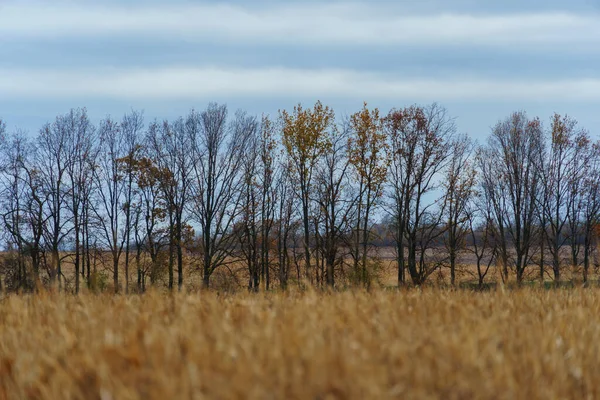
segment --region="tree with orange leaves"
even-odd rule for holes
[[[358,191],[356,205],[356,227],[354,232],[353,243],[351,254],[354,262],[354,272],[363,284],[367,284],[368,280],[367,261],[370,232],[370,221],[374,207],[378,205],[383,193],[383,185],[386,180],[387,169],[389,164],[386,137],[378,109],[368,110],[366,101],[361,111],[357,112],[350,117],[350,124],[353,134],[348,140],[348,151],[349,161],[353,168],[358,184]]]
[[[304,238],[305,266],[305,276],[308,281],[312,281],[310,239],[310,195],[313,182],[313,173],[320,158],[330,147],[329,130],[334,128],[334,111],[327,106],[323,106],[318,100],[312,109],[304,109],[301,104],[296,105],[291,114],[285,110],[281,111],[279,117],[282,129],[282,141],[297,185],[298,195],[301,201]]]

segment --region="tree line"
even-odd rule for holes
[[[214,103],[176,119],[145,121],[143,112],[131,111],[118,120],[108,116],[94,126],[84,108],[73,109],[43,126],[35,136],[18,129],[9,133],[0,119],[0,226],[5,248],[0,273],[1,286],[9,290],[34,290],[42,284],[78,293],[83,284],[93,288],[101,271],[111,271],[114,291],[140,292],[153,285],[182,288],[193,274],[200,275],[203,287],[209,287],[214,271],[243,266],[249,290],[285,288],[291,283],[323,287],[370,286],[382,263],[375,244],[384,235],[393,241],[398,284],[424,284],[436,270],[449,269],[451,285],[456,285],[457,268],[470,259],[481,286],[491,268],[498,268],[504,281],[513,273],[519,283],[536,271],[542,282],[547,276],[559,283],[563,266],[581,266],[584,283],[594,262],[595,237],[600,209],[600,145],[569,116],[553,115],[547,124],[520,111],[499,120],[482,144],[457,131],[454,119],[438,104],[391,109],[386,115],[366,105],[353,115],[337,118],[331,108],[318,102],[312,107],[280,111],[276,117],[256,117],[239,110],[231,116],[226,106]]]

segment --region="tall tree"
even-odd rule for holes
[[[145,284],[146,269],[142,269],[140,259],[142,249],[150,256],[150,282],[153,286],[157,282],[159,269],[159,255],[165,245],[165,239],[170,236],[164,232],[170,230],[161,226],[166,218],[167,203],[161,183],[170,178],[170,171],[159,168],[143,149],[139,157],[134,159],[132,168],[135,174],[137,190],[135,200],[131,208],[135,210],[134,225],[138,225],[138,229],[134,229],[135,234],[137,251],[136,258],[138,291],[144,291]],[[143,226],[139,229],[140,222]]]
[[[28,154],[28,145],[24,132],[17,132],[9,137],[5,132],[5,126],[0,119],[0,203],[2,219],[2,225],[5,231],[3,236],[7,243],[7,248],[16,249],[16,271],[5,271],[4,283],[8,288],[29,290],[33,288],[31,283],[39,271],[37,267],[34,271],[35,276],[31,276],[26,266],[25,257],[29,245],[27,227],[26,204],[26,197],[28,193],[26,166]],[[2,283],[0,278],[0,292]]]
[[[552,259],[552,268],[556,282],[560,281],[561,255],[561,250],[566,242],[568,236],[565,231],[568,221],[572,219],[573,203],[576,203],[579,196],[577,190],[573,191],[573,187],[579,187],[578,183],[583,177],[578,159],[585,157],[583,146],[588,142],[586,132],[576,130],[576,121],[569,117],[562,117],[555,113],[551,121],[551,126],[549,134],[549,145],[546,151],[543,147],[539,153],[540,195],[537,202],[541,204],[541,225],[546,229],[543,235],[547,242]]]
[[[290,160],[293,176],[298,186],[298,196],[301,201],[302,216],[304,239],[305,277],[307,281],[312,282],[310,238],[310,209],[311,201],[310,196],[313,183],[313,173],[319,159],[330,147],[329,129],[333,128],[334,118],[333,110],[318,101],[312,109],[304,109],[300,104],[294,107],[293,112],[289,114],[286,110],[280,111],[280,120],[282,127],[282,140],[286,153]]]
[[[536,204],[540,188],[539,175],[536,170],[537,158],[541,151],[543,133],[539,119],[529,119],[525,112],[516,112],[496,124],[479,159],[479,165],[483,192],[492,208],[492,213],[500,242],[500,255],[503,266],[503,280],[507,279],[509,261],[516,272],[517,282],[521,283],[532,253],[536,230]],[[509,257],[509,243],[514,253],[514,257]]]
[[[568,216],[568,235],[567,239],[571,252],[571,260],[570,265],[574,268],[578,267],[580,263],[579,257],[582,241],[585,235],[584,231],[585,227],[585,217],[584,212],[586,199],[585,186],[586,170],[590,165],[591,159],[593,152],[589,150],[592,144],[587,131],[576,127],[577,122],[571,118],[565,116],[557,128],[561,131],[565,131],[574,130],[572,142],[573,151],[576,155],[573,164],[573,174],[566,180],[569,188],[567,204],[569,209]]]
[[[152,124],[148,134],[149,145],[154,153],[155,162],[162,171],[162,187],[167,205],[166,210],[169,223],[169,288],[173,288],[174,282],[173,269],[175,258],[177,262],[178,282],[178,287],[181,291],[183,284],[183,247],[184,235],[187,225],[185,212],[190,197],[191,183],[193,164],[196,160],[190,154],[194,147],[194,141],[200,135],[203,128],[202,115],[193,109],[185,119],[180,117],[171,124],[165,121],[161,124],[156,123]]]
[[[99,127],[100,149],[98,159],[98,165],[94,172],[94,180],[98,197],[98,202],[93,209],[98,221],[102,237],[112,256],[113,281],[115,293],[120,291],[119,276],[120,261],[127,237],[124,232],[123,221],[126,208],[125,199],[127,188],[126,181],[122,173],[122,159],[127,156],[125,142],[125,137],[119,123],[108,117],[101,121]]]
[[[274,224],[276,208],[277,192],[276,183],[279,171],[277,162],[278,158],[276,153],[277,147],[277,143],[275,139],[275,127],[272,121],[267,116],[263,116],[261,121],[260,136],[259,140],[260,150],[259,154],[260,162],[260,195],[261,211],[260,234],[261,238],[260,245],[260,265],[262,278],[265,282],[265,289],[269,291],[270,285],[270,271],[271,267],[270,254],[272,239],[271,234]]]
[[[587,284],[588,280],[590,264],[590,258],[592,257],[593,241],[598,233],[598,228],[600,221],[600,142],[590,143],[587,149],[588,153],[582,182],[582,188],[583,208],[582,212],[583,218],[584,251],[583,262],[583,282]]]
[[[134,161],[141,150],[140,137],[143,126],[143,112],[133,111],[124,115],[121,123],[121,127],[124,143],[124,157],[119,160],[126,185],[124,196],[125,220],[124,224],[125,244],[125,292],[129,293],[129,277],[130,255],[130,250],[132,226],[132,206],[134,194],[134,183],[135,179],[134,174]]]
[[[349,174],[350,166],[348,155],[348,141],[351,133],[350,126],[347,122],[341,129],[332,130],[330,138],[330,149],[324,154],[323,159],[317,170],[316,179],[316,198],[322,218],[323,226],[322,232],[317,232],[321,239],[322,263],[324,263],[324,273],[325,283],[330,287],[335,287],[335,267],[343,261],[343,254],[339,253],[351,224],[351,214],[356,200],[351,197],[350,188],[350,178]]]
[[[242,182],[241,175],[243,157],[249,138],[258,129],[256,119],[241,112],[236,113],[234,121],[228,126],[227,121],[227,106],[211,103],[200,115],[201,129],[192,136],[192,148],[190,154],[193,159],[191,193],[194,201],[191,205],[192,214],[199,224],[201,239],[203,286],[208,288],[212,272],[225,263],[235,241],[232,231],[235,222],[241,211],[240,202]]]
[[[160,173],[156,176],[160,178],[159,183],[165,203],[165,209],[166,219],[168,223],[168,244],[169,248],[168,255],[168,287],[171,291],[174,286],[175,243],[175,229],[176,222],[174,202],[177,196],[177,181],[173,169],[172,161],[176,155],[167,156],[163,144],[175,135],[172,124],[165,120],[161,122],[155,121],[149,125],[146,139],[148,155],[152,163],[155,163]],[[151,283],[155,282],[151,276]]]
[[[404,272],[407,268],[414,284],[418,285],[423,283],[429,275],[437,269],[437,265],[428,265],[426,257],[427,249],[441,233],[438,227],[443,214],[435,207],[442,203],[442,199],[426,200],[439,186],[439,176],[446,166],[450,155],[450,142],[456,130],[453,119],[448,116],[445,109],[435,103],[425,107],[414,106],[400,110],[392,109],[385,119],[385,128],[389,139],[391,156],[390,175],[391,214],[394,219],[399,284],[403,284],[405,280]],[[407,250],[407,259],[405,262],[405,250]]]
[[[246,148],[243,155],[242,168],[242,197],[240,201],[241,211],[241,218],[240,225],[237,230],[239,231],[240,246],[248,268],[249,276],[249,290],[259,292],[261,274],[259,260],[259,228],[260,208],[257,178],[259,165],[258,157],[259,151],[258,136],[252,135],[248,139]]]
[[[87,192],[90,185],[90,178],[92,174],[92,168],[91,159],[93,152],[93,138],[95,130],[84,110],[84,112],[74,114],[68,119],[66,127],[68,152],[70,154],[69,161],[66,165],[66,173],[68,189],[68,204],[67,208],[71,213],[74,238],[74,245],[75,293],[78,293],[80,289],[80,273],[85,265],[85,259],[82,255],[82,248],[85,249],[82,245],[82,236],[84,207],[87,206]]]
[[[386,180],[388,167],[387,140],[383,127],[383,122],[380,117],[378,109],[369,110],[364,102],[363,109],[350,117],[350,123],[352,134],[348,140],[348,153],[349,161],[353,168],[354,176],[358,183],[358,191],[356,205],[356,223],[352,256],[354,260],[354,271],[360,279],[363,284],[367,284],[369,280],[368,276],[368,247],[371,234],[371,219],[374,208],[378,206],[383,193],[383,186]]]
[[[51,286],[58,280],[59,291],[62,286],[62,259],[59,253],[64,240],[71,232],[68,202],[69,189],[68,168],[72,163],[73,155],[71,151],[72,133],[74,128],[82,121],[87,121],[87,110],[83,109],[72,109],[69,113],[56,117],[54,123],[45,125],[41,130],[37,139],[36,164],[40,172],[40,177],[45,193],[46,200],[45,218],[48,222],[45,226],[45,231],[44,235],[49,246],[51,255],[50,278]]]
[[[291,176],[291,167],[288,160],[284,159],[281,163],[280,173],[275,184],[275,191],[277,195],[276,211],[277,229],[278,274],[280,287],[285,290],[288,286],[288,282],[291,264],[290,253],[290,242],[296,228],[294,220],[295,214]]]
[[[473,197],[476,180],[476,171],[472,162],[471,157],[474,147],[473,141],[466,135],[461,135],[452,142],[450,150],[451,154],[449,163],[442,186],[444,190],[444,207],[447,222],[445,240],[445,246],[448,254],[451,276],[451,284],[455,286],[457,258],[459,251],[464,250],[466,237],[469,231],[469,212],[468,207]]]
[[[496,237],[497,237],[492,218],[490,214],[492,208],[484,203],[487,199],[478,192],[475,192],[467,204],[465,211],[466,220],[468,235],[470,239],[467,248],[475,257],[478,280],[478,285],[481,290],[484,286],[484,281],[491,267],[496,261],[498,249]],[[487,262],[483,260],[487,258]]]

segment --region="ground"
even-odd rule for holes
[[[247,289],[249,280],[247,267],[243,261],[235,260],[218,269],[211,275],[211,288],[221,291],[242,291]],[[395,259],[395,249],[391,247],[372,248],[372,260],[377,260],[378,268],[374,271],[371,287],[393,288],[397,286],[397,265]],[[456,273],[457,284],[468,287],[475,287],[478,283],[478,277],[475,258],[469,251],[461,254]],[[97,265],[98,275],[95,281],[97,291],[114,292],[112,262],[110,252],[97,254]],[[202,274],[197,257],[187,253],[184,258],[184,285],[186,290],[195,291],[202,288]],[[569,250],[565,246],[561,276],[561,284],[581,286],[583,272],[581,266],[573,267],[569,266]],[[74,270],[71,257],[64,253],[63,258],[63,287],[69,292],[73,292],[75,287]],[[450,282],[450,269],[445,263],[429,276],[426,284],[436,286],[448,286]],[[502,282],[499,268],[493,262],[484,280],[486,286],[494,286]],[[336,284],[339,289],[349,286],[349,275],[351,263],[349,259],[343,273],[338,266],[336,273]],[[539,267],[533,263],[526,270],[524,279],[528,285],[539,284]],[[590,284],[600,285],[600,262],[594,256],[589,275]],[[137,274],[134,257],[132,254],[129,275],[129,284],[132,292],[136,291],[137,283]],[[161,269],[156,286],[162,290],[166,290],[168,283],[167,267],[165,263]],[[121,291],[125,290],[125,281],[124,254],[121,258],[119,275]],[[553,275],[550,264],[545,267],[545,285],[553,284]],[[278,272],[274,266],[271,272],[272,288],[278,288]],[[292,286],[297,284],[297,275],[296,266],[292,265],[289,279]],[[515,272],[510,270],[509,284],[514,284]],[[142,265],[147,267],[150,259],[143,254]],[[81,280],[81,292],[87,292],[86,282]],[[302,264],[303,258],[299,257],[300,275],[304,276]],[[177,271],[174,271],[175,285],[177,282]],[[150,286],[149,278],[146,278],[147,286]],[[407,272],[407,278],[410,285],[410,278]],[[47,280],[46,273],[42,276]],[[482,265],[483,270],[487,265]]]

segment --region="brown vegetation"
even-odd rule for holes
[[[0,398],[42,399],[73,398],[99,399],[172,398],[374,398],[594,398],[600,396],[600,385],[595,377],[600,361],[600,352],[595,344],[600,340],[600,325],[592,322],[600,312],[600,293],[597,289],[545,290],[524,289],[475,293],[428,289],[422,290],[368,292],[257,294],[221,295],[214,293],[163,295],[152,293],[140,296],[47,295],[6,297],[0,304]]]

